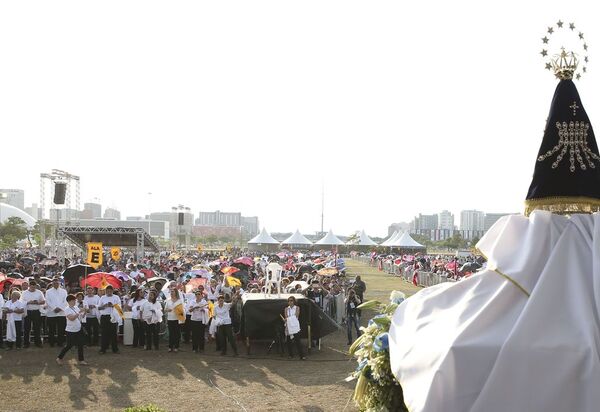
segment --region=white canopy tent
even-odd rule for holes
[[[417,242],[412,238],[408,232],[408,231],[404,232],[394,240],[386,246],[393,247],[409,249],[414,249],[425,248],[425,246]]]
[[[259,235],[256,236],[249,241],[248,240],[248,244],[267,244],[271,245],[275,244],[279,245],[279,242],[275,239],[267,232],[265,228],[263,228]]]
[[[363,229],[360,234],[357,242],[352,245],[359,246],[377,246],[377,243],[372,240],[365,232]]]
[[[330,230],[324,237],[315,243],[315,245],[344,245],[344,243],[340,239],[335,236],[332,230]]]
[[[381,243],[381,246],[389,246],[389,244],[397,239],[400,234],[400,232],[398,231],[394,231],[393,233],[388,239]]]
[[[309,240],[297,230],[296,231],[293,235],[292,235],[283,241],[282,244],[287,245],[301,245],[312,246],[312,242]]]

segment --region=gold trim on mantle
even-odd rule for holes
[[[558,196],[556,197],[550,197],[535,199],[530,199],[525,201],[525,216],[529,216],[534,210],[544,210],[559,214],[592,213],[600,211],[600,199],[588,197],[564,197]]]

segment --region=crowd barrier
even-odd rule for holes
[[[392,275],[397,276],[410,283],[413,283],[413,279],[414,271],[411,263],[404,263],[400,265],[396,265],[392,262],[383,261],[381,264],[382,272]],[[445,276],[429,272],[418,270],[418,286],[427,287],[446,282],[454,282],[454,279],[449,279]],[[353,258],[355,260],[372,267],[379,267],[379,259],[372,260],[369,256],[358,256]]]

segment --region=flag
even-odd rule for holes
[[[122,319],[124,319],[124,314],[122,309],[119,304],[115,304],[113,307],[117,312],[121,318]],[[103,277],[103,281],[105,281],[104,279]]]
[[[215,317],[214,316],[214,303],[211,301],[209,301],[208,304],[209,318]]]
[[[181,303],[174,308],[175,315],[177,316],[179,322],[185,322],[186,319],[183,305]]]

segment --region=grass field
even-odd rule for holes
[[[267,354],[267,344],[255,344],[252,356],[221,357],[214,350],[214,345],[209,345],[205,354],[193,354],[189,345],[183,345],[182,351],[176,354],[168,353],[164,341],[159,352],[122,347],[119,355],[99,355],[96,348],[86,348],[86,359],[91,366],[81,367],[74,362],[74,351],[68,354],[64,366],[57,366],[54,360],[59,350],[46,346],[42,349],[32,348],[19,351],[0,351],[0,385],[2,396],[0,411],[61,411],[93,409],[97,411],[116,410],[152,403],[168,411],[195,411],[206,409],[213,411],[356,411],[350,398],[355,384],[343,381],[356,366],[355,361],[348,358],[345,331],[340,331],[323,339],[322,350],[310,353],[307,361],[289,360],[274,353]],[[367,285],[366,299],[387,300],[392,289],[401,290],[410,295],[417,290],[414,286],[355,261],[347,260],[350,277],[360,274]],[[365,313],[363,324],[370,317]]]
[[[367,291],[365,294],[365,300],[375,299],[384,302],[388,302],[391,290],[398,290],[403,292],[408,296],[413,294],[422,289],[404,281],[399,278],[378,270],[377,268],[368,266],[356,260],[346,259],[346,266],[351,277],[360,275],[362,279],[367,285]]]

